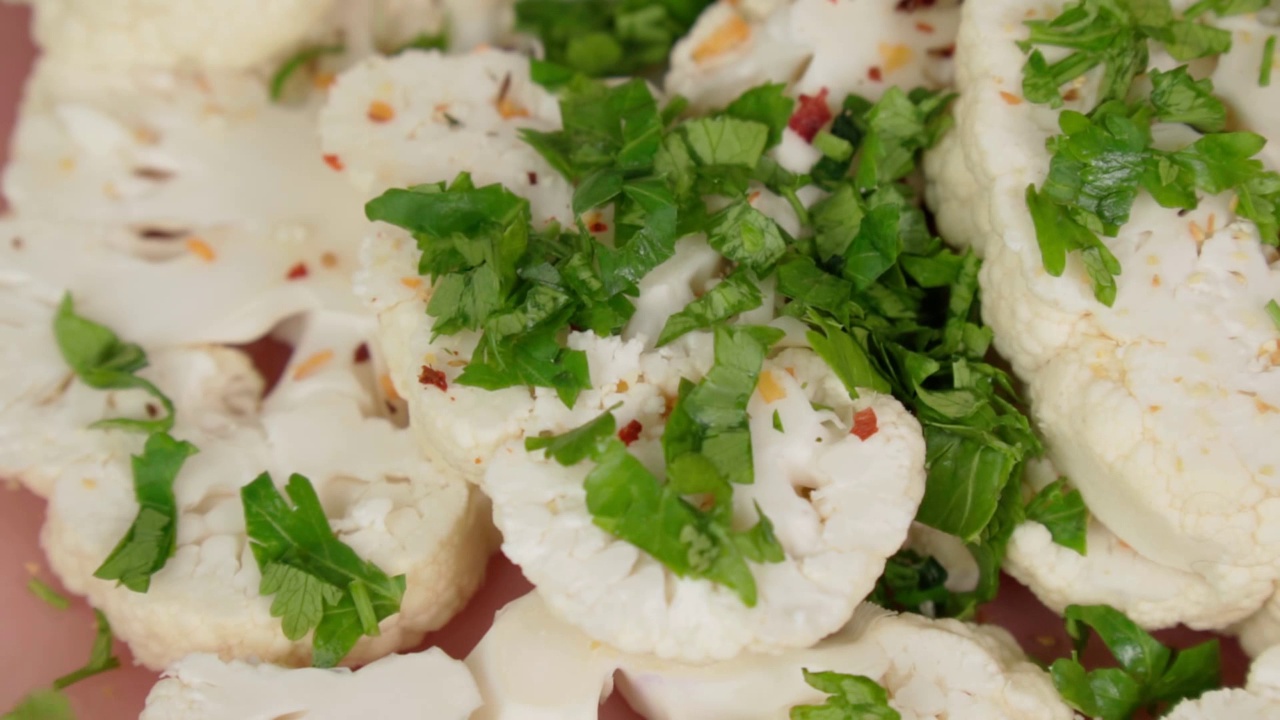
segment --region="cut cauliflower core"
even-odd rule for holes
[[[177,376],[190,387],[160,386],[171,396],[190,399],[179,404],[174,436],[194,443],[201,451],[187,460],[173,485],[179,509],[177,549],[143,595],[92,576],[136,514],[129,457],[141,449],[143,437],[112,430],[91,446],[95,451],[61,469],[51,495],[42,540],[51,565],[70,591],[83,594],[107,615],[117,636],[128,642],[138,661],[157,670],[192,652],[214,653],[225,659],[253,658],[284,664],[301,664],[309,660],[310,640],[289,641],[268,611],[272,599],[259,595],[260,574],[246,540],[239,488],[266,470],[281,484],[294,472],[306,475],[314,485],[339,539],[392,576],[405,573],[407,586],[400,612],[381,622],[379,637],[363,637],[346,660],[358,664],[416,644],[426,632],[440,627],[464,604],[478,585],[494,541],[484,498],[463,481],[440,475],[415,452],[409,434],[374,413],[378,398],[371,397],[359,377],[355,352],[373,323],[366,317],[317,314],[310,317],[282,381],[258,408],[261,382],[244,354],[218,348],[188,350],[190,368]]]
[[[693,666],[664,662],[651,656],[623,654],[595,643],[553,618],[535,592],[510,604],[496,616],[494,627],[466,661],[477,679],[485,705],[475,720],[511,720],[528,718],[595,719],[601,694],[608,695],[615,670],[621,671],[619,688],[634,708],[650,720],[708,720],[727,717],[745,720],[777,720],[797,705],[823,703],[826,695],[804,683],[802,669],[867,676],[887,689],[890,704],[906,720],[1070,719],[1074,715],[1059,698],[1048,675],[1026,659],[1010,636],[1002,629],[908,615],[895,615],[872,605],[861,605],[849,624],[811,648],[791,650],[775,655],[749,655],[711,665]]]
[[[875,99],[891,86],[941,88],[951,83],[951,51],[959,16],[959,4],[950,0],[906,5],[898,0],[769,0],[750,2],[721,0],[704,11],[687,36],[674,46],[664,86],[669,93],[688,97],[694,110],[708,111],[723,108],[746,90],[770,81],[788,84],[793,94],[817,95],[828,91],[831,103],[837,105],[851,92]]]
[[[965,4],[958,46],[956,127],[926,159],[930,196],[943,236],[985,256],[981,275],[984,318],[995,332],[995,345],[1028,385],[1033,417],[1043,432],[1051,460],[1082,492],[1092,512],[1116,541],[1097,536],[1100,559],[1074,559],[1044,545],[1044,535],[1031,529],[1015,540],[1014,563],[1052,605],[1104,598],[1150,628],[1184,621],[1196,628],[1221,628],[1241,619],[1272,593],[1280,567],[1280,486],[1271,439],[1280,429],[1280,371],[1272,365],[1280,337],[1262,308],[1280,293],[1280,279],[1250,222],[1235,219],[1231,197],[1205,197],[1197,210],[1182,215],[1141,194],[1118,238],[1105,240],[1123,266],[1114,308],[1097,303],[1079,258],[1072,257],[1061,279],[1046,274],[1023,193],[1028,185],[1042,183],[1050,164],[1044,138],[1057,132],[1056,111],[1024,101],[1015,94],[1024,57],[1015,42],[1026,37],[1025,18],[1057,15],[1062,3],[1033,6],[1021,0]],[[1039,587],[1032,568],[1052,549],[1058,569],[1074,563],[1096,580]],[[1156,127],[1157,140],[1182,143],[1194,137],[1186,128]],[[1097,92],[1092,79],[1066,107],[1087,111]],[[1154,605],[1148,592],[1157,586],[1187,595]],[[1238,44],[1231,53],[1244,52],[1256,68],[1255,51]],[[1019,555],[1038,542],[1037,558]]]
[[[34,7],[33,35],[45,54],[85,67],[117,69],[142,66],[162,68],[257,69],[271,72],[290,55],[309,47],[342,43],[353,49],[396,49],[421,34],[446,34],[453,48],[466,49],[506,34],[512,25],[511,0],[234,0],[173,3],[153,0],[24,0]]]
[[[781,354],[767,361],[750,408],[756,483],[735,488],[735,521],[742,526],[755,522],[755,502],[772,521],[788,560],[754,567],[760,603],[748,609],[734,592],[705,580],[678,577],[635,547],[596,528],[586,508],[582,482],[590,464],[566,468],[523,450],[523,438],[574,429],[617,403],[620,427],[637,421],[643,429],[631,450],[661,475],[660,431],[681,379],[699,380],[712,365],[711,333],[697,331],[658,349],[653,345],[664,321],[718,280],[725,261],[698,236],[683,238],[673,256],[640,282],[635,314],[620,338],[573,331],[567,343],[588,356],[592,389],[582,392],[571,410],[547,388],[489,391],[456,384],[478,340],[475,332],[432,338],[432,319],[425,311],[431,288],[418,274],[419,249],[407,232],[378,223],[366,241],[357,288],[379,314],[381,336],[397,391],[408,401],[415,436],[431,455],[470,475],[491,496],[506,554],[523,569],[556,613],[594,637],[624,649],[697,662],[726,658],[741,652],[809,645],[843,625],[873,587],[887,557],[901,546],[924,490],[924,447],[919,425],[895,399],[868,391],[856,403],[822,360],[803,346],[803,330],[795,320],[775,319],[771,289],[763,307],[744,316],[743,322],[774,324],[790,331]],[[475,168],[476,184],[499,182],[530,198],[536,222],[568,215],[572,190],[517,138],[519,126],[555,127],[558,119],[551,98],[528,82],[526,61],[495,52],[451,58],[428,56],[365,63],[342,77],[322,117],[326,149],[345,151],[353,168],[362,168],[372,188],[451,179],[456,172]],[[394,106],[397,125],[370,129],[361,112],[375,96]],[[855,411],[875,412],[879,432],[864,439],[850,434]],[[527,109],[522,115],[501,112],[506,98]],[[456,139],[484,132],[486,139],[472,148]],[[434,158],[427,171],[402,158]],[[440,116],[439,104],[456,114],[457,125]],[[776,431],[771,420],[776,409],[786,433]]]
[[[311,720],[350,720],[359,716],[385,720],[467,720],[480,705],[480,695],[467,667],[435,647],[422,653],[386,656],[354,672],[346,669],[292,669],[235,661],[226,663],[211,655],[190,655],[167,668],[164,678],[153,687],[140,720],[278,720],[295,717]]]
[[[1181,703],[1165,716],[1166,720],[1219,720],[1227,718],[1234,720],[1269,720],[1280,716],[1280,648],[1276,648],[1258,657],[1252,663],[1245,689],[1230,688],[1209,692],[1196,699]]]

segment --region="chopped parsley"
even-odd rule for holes
[[[273,617],[281,617],[283,632],[291,640],[298,640],[313,630],[313,666],[334,667],[346,656],[362,635],[378,636],[380,621],[398,612],[405,589],[405,576],[390,577],[371,562],[363,560],[334,534],[310,480],[299,474],[291,475],[285,489],[292,506],[279,492],[268,473],[264,473],[241,489],[247,536],[262,577],[259,590],[262,595],[274,595],[270,611]]]
[[[24,697],[12,710],[0,717],[0,720],[74,720],[74,715],[70,701],[65,694],[53,689],[42,689],[33,692]]]
[[[1264,308],[1266,312],[1278,330],[1280,330],[1280,303],[1273,299],[1268,301]]]
[[[789,720],[900,720],[901,715],[889,705],[887,690],[869,677],[829,672],[812,672],[806,668],[803,672],[805,681],[810,686],[830,696],[822,705],[797,706],[790,709]]]
[[[70,601],[63,595],[46,583],[38,578],[32,577],[27,584],[28,590],[36,597],[51,607],[57,610],[67,610],[70,606]]]
[[[1276,39],[1276,35],[1270,35],[1265,42],[1260,67],[1258,84],[1262,87],[1269,87],[1275,60]]]
[[[1055,660],[1050,669],[1051,675],[1060,694],[1069,705],[1088,716],[1109,720],[1127,720],[1143,708],[1152,711],[1152,717],[1161,707],[1169,707],[1181,700],[1193,698],[1220,685],[1220,653],[1218,640],[1214,639],[1182,651],[1175,651],[1163,645],[1118,611],[1105,605],[1091,606],[1070,605],[1065,612],[1067,631],[1076,644],[1071,658]],[[1086,671],[1079,658],[1092,630],[1096,632],[1119,664],[1115,667]]]
[[[537,36],[543,45],[546,61],[571,71],[593,77],[640,74],[661,68],[666,62],[673,44],[690,29],[699,14],[712,0],[519,0],[515,5],[517,29]]]
[[[931,617],[950,617],[966,615],[968,608],[953,605],[960,596],[944,587],[949,575],[946,570],[935,558],[908,549],[900,551],[888,559],[884,570],[868,600],[887,609],[911,612]]]
[[[269,85],[269,95],[272,101],[279,102],[283,98],[287,84],[291,77],[304,67],[313,63],[323,56],[343,54],[346,50],[345,45],[339,44],[315,46],[303,48],[285,60],[272,76]]]
[[[131,457],[135,496],[140,507],[134,521],[113,550],[94,573],[95,577],[105,580],[114,580],[134,591],[144,593],[149,589],[151,577],[164,567],[176,546],[178,511],[173,487],[176,478],[187,458],[196,453],[198,448],[187,442],[174,439],[166,433],[156,432],[148,437],[142,454]]]
[[[1250,132],[1223,132],[1227,113],[1208,79],[1194,80],[1185,64],[1166,72],[1148,69],[1150,41],[1159,42],[1174,59],[1184,62],[1228,52],[1232,34],[1194,19],[1209,8],[1225,15],[1248,11],[1253,1],[1199,3],[1178,19],[1166,0],[1109,2],[1105,0],[1077,0],[1052,19],[1027,21],[1030,37],[1018,45],[1030,53],[1023,69],[1023,93],[1028,100],[1060,108],[1064,101],[1061,89],[1095,68],[1103,67],[1096,106],[1086,113],[1067,110],[1058,116],[1061,133],[1046,142],[1052,155],[1049,173],[1040,187],[1027,186],[1026,197],[1046,271],[1056,277],[1064,272],[1069,253],[1078,253],[1093,284],[1095,297],[1106,306],[1114,304],[1120,264],[1099,236],[1114,237],[1129,218],[1129,212],[1140,191],[1146,190],[1164,208],[1195,209],[1200,194],[1237,193],[1239,215],[1255,222],[1265,243],[1280,244],[1280,175],[1265,170],[1255,156],[1265,141]],[[1159,149],[1153,145],[1152,126],[1155,122],[1186,124],[1205,134],[1189,146],[1174,150]],[[1073,52],[1051,64],[1036,46],[1068,48]],[[1133,100],[1135,79],[1150,72],[1151,91]],[[1269,64],[1263,64],[1263,76],[1269,75]]]
[[[1026,507],[1027,520],[1042,524],[1048,529],[1055,543],[1069,548],[1082,555],[1087,553],[1086,541],[1089,513],[1079,489],[1069,488],[1064,477],[1059,479],[1041,489],[1031,500]]]
[[[165,411],[164,416],[153,419],[110,418],[95,422],[91,427],[100,428],[120,428],[148,433],[166,432],[172,428],[174,420],[174,408],[171,400],[150,382],[135,374],[148,366],[146,354],[137,344],[124,342],[109,328],[77,314],[70,293],[63,297],[55,316],[53,326],[54,335],[63,359],[81,381],[90,387],[101,390],[140,389],[148,393],[158,401]]]

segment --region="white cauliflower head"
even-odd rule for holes
[[[310,657],[310,639],[288,640],[269,611],[272,598],[259,595],[260,573],[246,539],[239,489],[265,470],[280,484],[293,472],[311,479],[337,537],[390,576],[406,574],[407,587],[399,612],[380,623],[381,635],[363,638],[346,660],[357,664],[416,644],[425,633],[444,624],[465,603],[479,583],[494,542],[485,501],[465,482],[439,473],[419,457],[408,434],[380,415],[381,400],[368,392],[357,350],[370,330],[371,318],[320,313],[309,317],[281,383],[258,406],[256,393],[247,404],[245,386],[255,389],[262,383],[244,355],[227,349],[191,350],[202,371],[185,373],[200,389],[160,386],[177,399],[198,396],[203,402],[179,403],[174,436],[194,443],[200,451],[185,462],[173,485],[178,507],[177,549],[163,569],[153,575],[146,594],[92,576],[130,524],[137,509],[128,455],[141,449],[142,437],[110,437],[92,454],[62,469],[51,494],[42,541],[52,567],[69,589],[82,594],[103,611],[140,663],[158,669],[190,653],[213,653],[225,659],[253,658],[284,664],[300,664]]]
[[[1026,659],[1009,634],[998,628],[975,626],[952,620],[932,620],[914,615],[895,615],[872,605],[862,605],[846,626],[811,647],[770,654],[751,654],[708,665],[681,665],[645,655],[630,655],[590,641],[576,630],[555,620],[536,592],[511,603],[496,616],[494,627],[466,661],[477,679],[485,704],[476,719],[559,718],[566,720],[595,720],[601,695],[610,694],[615,670],[619,672],[618,687],[636,711],[653,720],[708,720],[726,717],[767,720],[785,717],[792,706],[823,703],[826,695],[805,683],[802,669],[866,676],[886,689],[890,705],[906,720],[1071,719],[1074,715],[1059,698],[1047,673]]]
[[[188,655],[167,668],[163,678],[152,688],[140,720],[277,720],[288,717],[304,717],[308,720],[347,720],[362,716],[390,720],[467,720],[480,704],[480,695],[467,667],[435,647],[419,653],[386,656],[357,670],[304,668],[296,669],[237,661],[225,662],[211,654]]]
[[[1053,583],[1051,604],[1060,605],[1104,593],[1135,609],[1149,627],[1186,621],[1202,628],[1220,628],[1238,620],[1271,591],[1280,572],[1280,487],[1269,439],[1280,427],[1280,370],[1272,364],[1280,338],[1263,307],[1280,293],[1280,278],[1252,223],[1236,217],[1231,196],[1205,197],[1194,212],[1163,208],[1145,193],[1138,197],[1128,223],[1107,244],[1123,267],[1113,307],[1097,303],[1081,261],[1073,255],[1060,279],[1046,274],[1024,196],[1027,185],[1044,181],[1050,163],[1044,140],[1057,132],[1057,111],[1025,101],[1016,91],[1024,56],[1015,42],[1025,37],[1027,12],[1054,17],[1062,7],[1004,0],[966,5],[958,42],[956,128],[926,160],[931,199],[944,237],[982,253],[983,318],[995,332],[995,345],[1028,385],[1032,414],[1044,435],[1049,457],[1082,493],[1092,513],[1116,541],[1098,537],[1099,558],[1074,558],[1045,544],[1045,534],[1027,528],[1015,542],[1014,562],[1027,572],[1053,554],[1052,568],[1041,564],[1042,583]],[[1087,112],[1097,95],[1092,74],[1065,107]],[[1184,142],[1195,137],[1187,127],[1156,126],[1158,142]],[[1155,577],[1165,589],[1179,588],[1195,600],[1154,603]],[[1237,44],[1231,54],[1246,53],[1256,68],[1256,49]],[[1102,574],[1127,567],[1125,577],[1108,581]],[[1264,136],[1273,129],[1255,125]]]
[[[720,0],[706,9],[688,34],[674,46],[664,86],[668,92],[690,98],[692,108],[706,110],[720,109],[746,90],[766,82],[786,83],[791,94],[829,93],[829,103],[837,106],[847,94],[855,93],[874,99],[891,86],[940,88],[950,84],[952,43],[959,17],[959,4],[946,0],[937,3],[894,0],[798,0],[748,3]]]

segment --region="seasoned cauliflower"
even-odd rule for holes
[[[1280,716],[1280,647],[1263,654],[1254,660],[1244,689],[1231,688],[1209,692],[1196,699],[1182,702],[1165,715],[1166,720],[1219,720],[1227,718],[1234,720],[1269,720]]]
[[[1010,635],[999,628],[975,626],[952,620],[931,620],[915,615],[895,615],[872,605],[862,605],[844,628],[810,648],[789,650],[778,654],[754,654],[708,665],[679,665],[650,656],[625,654],[594,642],[551,617],[536,591],[511,603],[496,616],[494,626],[468,659],[485,703],[476,720],[543,718],[594,720],[602,693],[608,696],[615,670],[620,671],[618,687],[634,708],[650,720],[708,720],[727,717],[745,720],[777,720],[796,705],[821,704],[826,695],[804,683],[803,669],[867,676],[888,690],[889,703],[906,720],[1068,719],[1075,717],[1058,696],[1048,675],[1025,658]]]
[[[464,49],[495,40],[509,32],[514,19],[511,10],[513,0],[289,0],[177,3],[156,0],[25,0],[34,7],[33,35],[44,53],[83,67],[120,69],[129,67],[231,69],[249,69],[280,62],[295,52],[315,45],[345,43],[349,50],[396,49],[420,35],[445,34],[453,48]]]
[[[192,398],[179,406],[173,435],[200,448],[182,467],[174,485],[178,508],[177,551],[152,578],[148,592],[139,593],[92,575],[129,525],[137,509],[128,457],[143,446],[140,435],[106,437],[93,453],[62,468],[54,486],[41,539],[51,565],[68,589],[84,595],[107,615],[117,636],[128,642],[138,661],[157,670],[190,653],[214,653],[225,659],[255,658],[279,664],[301,664],[310,657],[310,640],[289,641],[269,612],[271,598],[259,595],[260,572],[247,543],[239,489],[265,470],[281,483],[293,472],[312,480],[338,538],[390,575],[406,574],[407,589],[399,612],[381,623],[379,636],[362,638],[346,661],[358,664],[416,644],[425,633],[444,624],[465,603],[479,583],[494,542],[486,503],[466,482],[440,473],[418,457],[408,433],[380,416],[381,402],[367,391],[357,350],[371,329],[372,318],[318,312],[305,318],[292,360],[279,384],[259,403],[260,380],[245,355],[228,349],[191,350],[197,370],[187,370],[182,379],[195,387],[160,387],[176,398]]]
[[[778,0],[753,2],[718,1],[705,10],[687,36],[674,46],[665,83],[666,92],[688,97],[694,110],[721,109],[744,91],[766,82],[788,83],[791,94],[829,94],[831,104],[839,104],[847,94],[855,93],[874,99],[890,86],[941,88],[951,83],[951,51],[959,16],[958,1],[918,2],[895,0]]]
[[[140,720],[278,720],[289,717],[304,717],[308,720],[350,720],[357,717],[373,717],[382,720],[467,720],[480,704],[480,695],[466,666],[436,648],[414,654],[386,656],[353,672],[348,669],[293,669],[237,661],[225,662],[210,654],[189,655],[170,666],[150,693]]]
[[[1044,435],[1050,459],[1079,488],[1097,522],[1088,560],[1045,545],[1045,534],[1031,527],[1014,541],[1014,563],[1028,578],[1039,563],[1047,602],[1056,606],[1106,595],[1152,628],[1184,621],[1196,628],[1221,628],[1241,619],[1273,592],[1280,569],[1280,485],[1275,480],[1275,455],[1268,438],[1280,430],[1280,371],[1272,365],[1280,339],[1263,306],[1280,294],[1280,277],[1251,222],[1236,218],[1232,196],[1204,197],[1195,211],[1166,210],[1143,192],[1117,238],[1104,240],[1123,267],[1113,308],[1096,302],[1082,263],[1073,254],[1062,277],[1047,275],[1023,194],[1028,185],[1044,181],[1051,159],[1044,140],[1057,132],[1057,112],[1016,95],[1024,56],[1015,42],[1026,37],[1026,17],[1057,15],[1062,5],[1003,0],[965,4],[958,44],[956,127],[926,161],[929,195],[944,237],[985,256],[981,275],[984,318],[995,332],[995,344],[1028,387],[1032,414]],[[1091,109],[1098,85],[1092,74],[1065,107],[1078,110]],[[1157,142],[1184,142],[1196,136],[1186,126],[1157,125]],[[1243,52],[1256,65],[1256,48],[1238,43],[1229,56]],[[1154,600],[1156,590],[1186,593],[1163,603]],[[1160,50],[1152,62],[1168,63]]]

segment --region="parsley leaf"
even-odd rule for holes
[[[867,190],[904,178],[915,168],[919,152],[935,143],[950,125],[952,120],[946,109],[954,95],[920,89],[913,90],[910,94],[895,86],[889,88],[866,114],[867,132],[861,143],[861,158],[855,176],[858,187]]]
[[[259,590],[262,595],[276,594],[271,607],[272,616],[281,617],[286,636],[295,641],[313,628],[313,664],[317,667],[333,667],[348,653],[362,635],[378,635],[378,622],[398,612],[405,589],[405,576],[390,577],[373,563],[363,560],[334,534],[310,480],[295,473],[284,488],[293,505],[288,504],[266,472],[240,489],[250,547],[263,575]]]
[[[1211,80],[1194,80],[1183,65],[1167,72],[1153,70],[1150,74],[1153,84],[1150,100],[1160,121],[1174,123],[1185,123],[1205,133],[1221,131],[1226,122],[1226,109],[1222,102],[1214,96]]]
[[[823,705],[795,706],[790,711],[789,720],[830,720],[845,719],[872,720],[900,720],[900,714],[889,705],[887,691],[880,685],[868,677],[843,674],[834,672],[811,672],[806,667],[803,671],[806,684],[830,696]]]
[[[1280,330],[1280,304],[1274,299],[1268,301],[1264,308],[1270,318],[1277,329]]]
[[[764,124],[768,130],[766,148],[771,148],[779,143],[793,113],[795,101],[785,95],[786,85],[781,83],[768,83],[748,90],[727,106],[723,112],[726,116]]]
[[[755,208],[745,199],[741,199],[718,211],[709,218],[707,230],[708,243],[724,256],[762,274],[780,258],[786,249],[786,241],[781,229],[774,220]]]
[[[548,60],[584,74],[597,77],[636,74],[663,67],[674,42],[685,34],[710,0],[520,0],[515,5],[517,29],[537,36],[541,41]]]
[[[144,593],[149,589],[151,576],[163,568],[174,551],[176,544],[178,512],[173,486],[177,476],[188,457],[199,451],[195,446],[185,441],[177,440],[162,431],[148,437],[142,454],[131,457],[135,496],[140,506],[134,521],[113,550],[94,573],[95,577],[105,580],[114,580],[134,591]]]
[[[63,693],[52,689],[41,689],[33,692],[24,697],[12,710],[0,717],[0,720],[74,720],[74,715],[70,701]]]
[[[52,587],[38,578],[32,577],[27,584],[28,589],[32,594],[45,603],[56,610],[67,610],[70,606],[70,601]]]
[[[100,610],[94,609],[96,632],[89,659],[85,666],[58,678],[51,685],[56,690],[62,690],[76,683],[93,676],[120,667],[119,659],[113,655],[113,645],[114,639],[109,622]]]
[[[291,77],[300,69],[323,56],[341,54],[346,51],[345,45],[340,44],[321,46],[314,46],[301,49],[285,61],[272,76],[269,86],[269,95],[272,100],[278,102],[283,98],[286,85]]]
[[[952,594],[945,586],[948,574],[945,568],[935,559],[908,549],[899,551],[887,560],[884,570],[868,600],[887,609],[908,611],[933,617],[946,615],[940,609],[946,606]]]
[[[596,456],[604,450],[606,441],[614,436],[617,429],[612,408],[593,420],[575,429],[558,436],[525,438],[525,447],[527,451],[544,450],[547,457],[553,457],[560,465],[570,466]]]
[[[1042,524],[1048,529],[1055,543],[1074,550],[1081,555],[1085,555],[1087,550],[1086,546],[1088,519],[1088,510],[1079,490],[1068,488],[1065,478],[1060,478],[1042,489],[1031,499],[1026,508],[1026,516],[1028,520]]]
[[[1035,189],[1034,185],[1028,185],[1025,197],[1035,228],[1045,270],[1052,276],[1061,276],[1065,270],[1067,253],[1071,251],[1080,251],[1085,262],[1086,269],[1094,284],[1095,297],[1105,305],[1113,305],[1116,294],[1116,286],[1114,278],[1120,271],[1119,263],[1111,252],[1092,231],[1071,218],[1066,210]]]
[[[1070,605],[1065,612],[1068,633],[1077,644],[1072,657],[1059,659],[1052,664],[1050,671],[1057,689],[1068,704],[1089,716],[1110,720],[1126,720],[1140,709],[1173,704],[1182,699],[1197,697],[1204,692],[1220,685],[1220,661],[1219,644],[1216,639],[1183,651],[1174,651],[1161,644],[1118,611],[1104,605],[1088,606]],[[1092,630],[1096,631],[1121,666],[1087,671],[1079,661],[1079,655]]]
[[[136,344],[123,342],[107,327],[76,314],[70,293],[64,295],[54,319],[53,331],[62,356],[80,380],[90,387],[101,390],[141,389],[157,399],[165,410],[165,416],[154,420],[114,418],[97,421],[90,427],[101,428],[119,428],[149,433],[166,432],[173,427],[174,408],[170,399],[151,383],[135,374],[146,367],[148,363],[145,352]]]
[[[1262,87],[1269,87],[1271,81],[1271,77],[1275,61],[1276,39],[1276,35],[1269,35],[1265,43],[1260,64],[1258,85]]]
[[[764,302],[756,280],[747,270],[739,268],[680,311],[668,317],[656,342],[657,346],[662,346],[691,331],[708,328],[718,323],[726,321],[739,314],[758,307]]]

